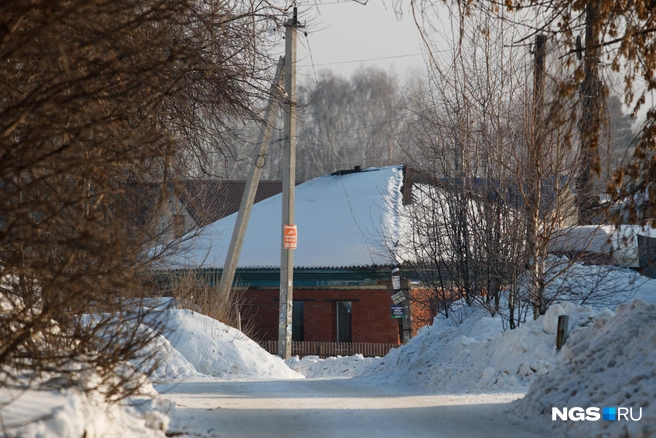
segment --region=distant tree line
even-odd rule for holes
[[[299,84],[298,97],[297,152],[297,180],[307,180],[356,166],[367,167],[378,167],[399,163],[402,159],[403,140],[402,134],[409,116],[403,97],[401,84],[395,76],[377,67],[361,67],[349,78],[340,77],[329,70],[319,70],[316,78]],[[215,165],[216,175],[231,179],[245,178],[255,149],[254,143],[259,128],[255,122],[242,127],[242,135],[234,142],[231,156],[222,156]],[[270,179],[281,179],[282,171],[280,167],[282,124],[279,116],[264,170],[264,177]]]

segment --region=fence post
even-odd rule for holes
[[[559,352],[566,341],[568,336],[568,319],[569,319],[568,315],[559,315],[558,320],[556,343],[557,352],[558,350]]]

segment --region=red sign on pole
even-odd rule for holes
[[[283,242],[283,249],[297,249],[297,229],[296,225],[285,224],[283,232],[284,233]]]

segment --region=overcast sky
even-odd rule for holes
[[[421,68],[424,64],[419,33],[409,13],[401,18],[396,15],[390,0],[371,0],[365,5],[349,0],[316,0],[307,0],[299,3],[299,21],[306,23],[307,37],[299,31],[298,50],[299,81],[313,80],[313,63],[316,70],[330,69],[339,74],[349,76],[361,65],[376,65],[386,70],[392,69],[401,77],[413,68]]]
[[[315,81],[314,74],[322,69],[330,69],[340,75],[348,77],[362,65],[376,65],[388,71],[393,71],[402,81],[410,71],[425,68],[421,38],[407,5],[401,18],[395,13],[392,0],[368,0],[365,5],[352,0],[298,0],[299,20],[307,25],[299,34],[297,59],[298,65],[298,81],[310,85]],[[652,92],[643,108],[643,112],[654,104]],[[284,43],[281,43],[280,55],[284,53]],[[443,17],[442,22],[446,24],[449,18]]]

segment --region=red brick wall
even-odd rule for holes
[[[352,301],[352,341],[372,343],[399,343],[398,321],[391,318],[390,307],[392,303],[390,299],[391,291],[387,289],[294,289],[294,300],[301,300],[305,302],[305,341],[336,342],[336,301]],[[263,340],[277,340],[278,334],[279,290],[249,289],[245,293],[246,302],[250,303],[244,315],[244,319],[254,319],[258,328],[258,336]]]
[[[412,318],[413,336],[417,333],[419,329],[426,325],[432,324],[434,318],[437,314],[437,309],[435,305],[435,301],[433,296],[434,292],[430,289],[419,288],[415,289],[411,289],[410,297],[413,319]]]
[[[413,318],[413,337],[421,327],[432,324],[433,320],[437,314],[437,305],[440,300],[445,300],[456,301],[464,296],[457,291],[446,289],[441,289],[437,291],[427,288],[413,288],[410,293]]]

